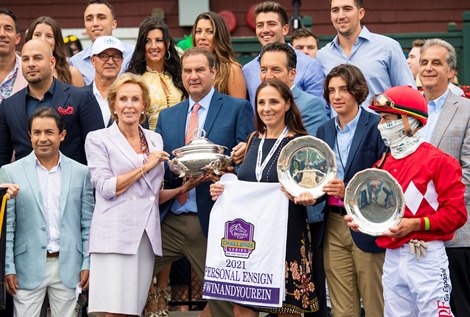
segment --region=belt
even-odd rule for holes
[[[51,253],[47,252],[47,257],[58,257],[59,255],[59,251],[57,252],[53,252]]]
[[[338,214],[342,216],[345,216],[347,213],[345,208],[340,206],[336,206],[328,205],[328,210],[331,212]]]

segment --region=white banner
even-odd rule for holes
[[[222,177],[221,182],[224,186],[224,193],[219,197],[211,211],[203,292],[203,298],[223,300],[254,306],[269,307],[280,307],[285,297],[285,262],[288,210],[288,198],[281,192],[279,183],[264,183],[239,181],[234,174],[227,174]]]

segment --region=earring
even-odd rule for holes
[[[144,115],[146,113],[143,111],[141,111],[141,114]]]
[[[117,111],[112,112],[116,115],[117,113]]]
[[[169,50],[167,50],[167,53],[165,57],[165,60],[169,60],[171,57],[171,52],[170,54]]]

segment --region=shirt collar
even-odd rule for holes
[[[355,42],[356,44],[359,38],[362,39],[369,41],[371,39],[372,35],[372,33],[368,30],[366,26],[362,26],[362,27],[361,31],[356,40]],[[332,42],[334,46],[338,47],[340,46],[339,42],[339,38],[337,34],[333,40]]]
[[[61,164],[61,159],[62,157],[60,151],[59,154],[59,158],[56,166],[55,166],[49,171],[53,172],[60,168]],[[36,166],[41,168],[45,170],[47,170],[40,162],[34,152],[33,152],[35,164]]]
[[[344,126],[344,132],[355,131],[356,127],[357,127],[360,115],[361,115],[362,109],[363,108],[359,107],[359,110],[354,119]],[[339,120],[338,116],[337,116],[334,122],[335,122],[335,126],[337,131],[339,132],[343,132],[340,127],[339,124]]]
[[[442,108],[447,97],[449,93],[449,89],[447,89],[441,96],[435,99],[428,102],[428,112],[432,112],[431,111],[435,112],[439,112]]]
[[[49,95],[53,96],[55,87],[56,79],[57,78],[53,78],[53,81],[50,87],[46,92],[44,95],[45,98],[46,94],[51,94]],[[27,86],[27,91],[26,89],[27,96],[31,96],[29,97],[36,98],[32,96],[29,92],[29,86]]]
[[[198,102],[197,102],[200,106],[201,107],[207,111],[208,111],[212,97],[215,91],[216,90],[212,87],[209,93],[205,96]],[[189,98],[189,102],[188,113],[190,113],[196,103],[191,97],[190,95]]]

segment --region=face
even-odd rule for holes
[[[15,29],[15,24],[13,19],[9,16],[4,14],[0,14],[0,56],[10,56],[11,54],[15,54],[15,48],[19,43],[21,38]]]
[[[295,76],[296,71],[293,69],[289,71],[287,67],[287,53],[283,52],[272,51],[264,53],[261,59],[260,64],[260,69],[261,81],[268,79],[274,78],[282,81],[290,87],[292,87]]]
[[[209,63],[206,57],[202,54],[193,55],[187,56],[183,59],[182,64],[182,76],[183,84],[186,90],[191,97],[195,101],[199,101],[205,96],[209,93],[212,87],[216,72],[215,68],[210,68]]]
[[[35,118],[32,122],[30,134],[33,150],[36,156],[39,160],[43,159],[45,160],[52,159],[58,156],[60,143],[64,140],[66,133],[65,129],[61,132],[60,132],[55,120],[52,118],[46,117],[44,118]]]
[[[285,125],[285,115],[290,107],[290,103],[283,99],[283,98],[277,89],[271,86],[266,86],[259,91],[257,99],[257,104],[256,109],[259,116],[262,122],[266,125],[267,129],[275,129]]]
[[[332,23],[337,32],[341,35],[347,37],[358,34],[360,33],[361,27],[360,23],[362,18],[364,17],[365,12],[364,8],[360,8],[360,9],[355,6],[354,0],[331,0],[331,6],[330,15]]]
[[[122,63],[123,63],[122,54],[119,50],[111,48],[103,51],[98,55],[91,56],[91,61],[95,69],[95,71],[98,77],[109,79],[116,79],[121,69]],[[99,55],[104,56],[107,55],[110,57],[106,60],[101,60],[99,56]],[[122,57],[118,61],[114,61],[112,57],[113,55]]]
[[[147,65],[151,67],[155,65],[163,64],[169,43],[165,43],[162,30],[155,29],[148,32],[145,42],[145,56]]]
[[[276,42],[285,42],[284,37],[288,34],[289,28],[289,24],[282,25],[281,20],[278,14],[274,12],[269,12],[265,13],[259,13],[256,17],[256,34],[258,39],[260,43],[263,47],[268,44]]]
[[[380,124],[388,123],[394,121],[395,121],[401,118],[398,114],[390,113],[381,112],[380,114],[379,112],[380,118],[381,119],[379,123]]]
[[[33,32],[32,37],[34,39],[41,39],[46,41],[51,46],[52,50],[54,50],[55,44],[54,34],[51,26],[47,24],[43,23],[39,24],[37,24]]]
[[[90,4],[86,9],[84,15],[84,24],[87,34],[93,42],[98,37],[107,35],[110,36],[112,35],[112,30],[116,28],[117,24],[116,20],[114,20],[110,9],[104,4]]]
[[[212,52],[214,51],[213,40],[214,42],[214,29],[210,20],[204,19],[200,19],[197,23],[195,30],[195,39],[196,47],[206,48],[207,49]]]
[[[422,48],[418,47],[413,47],[410,51],[408,55],[407,62],[409,66],[414,78],[416,78],[417,75],[419,70],[419,66],[420,50]]]
[[[43,84],[41,83],[48,82],[52,79],[52,73],[55,66],[55,59],[52,55],[51,47],[43,40],[29,40],[23,47],[21,55],[23,75],[30,85]]]
[[[440,94],[444,93],[447,89],[449,80],[455,75],[455,71],[451,70],[447,62],[448,52],[444,47],[438,46],[431,46],[421,53],[420,58],[419,73],[422,85],[425,89]]]
[[[354,96],[349,92],[346,81],[340,77],[332,77],[328,84],[328,90],[330,103],[333,108],[338,114],[340,116],[346,116],[354,113],[358,111],[358,103]]]
[[[114,106],[114,110],[118,118],[118,124],[129,125],[138,125],[140,121],[141,115],[144,110],[143,94],[140,86],[136,84],[132,83],[127,83],[122,85],[117,92]]]
[[[303,37],[293,40],[292,44],[295,49],[301,51],[305,54],[314,58],[316,57],[317,50],[318,50],[317,42],[315,38],[311,36],[307,37]]]

